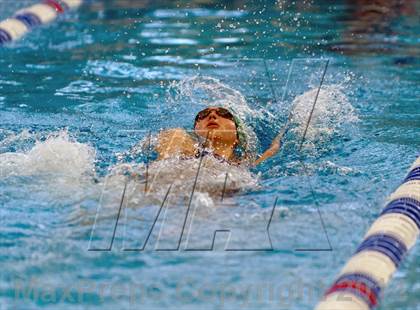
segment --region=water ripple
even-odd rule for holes
[[[170,68],[160,67],[159,68],[153,67],[138,67],[132,64],[124,62],[105,61],[99,60],[89,60],[84,70],[85,75],[92,75],[104,77],[109,78],[126,79],[139,80],[152,80],[165,78],[166,79],[179,79],[182,75],[179,70],[171,70]]]
[[[196,40],[184,38],[161,38],[163,39],[154,38],[149,41],[154,44],[165,45],[197,45],[198,43],[198,41]]]
[[[163,9],[155,10],[152,16],[159,18],[187,18],[192,16],[195,17],[211,17],[216,16],[214,17],[232,18],[246,16],[247,12],[243,10],[213,10],[201,8],[195,8],[193,9],[174,10],[172,9]]]

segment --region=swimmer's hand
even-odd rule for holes
[[[275,155],[280,149],[281,145],[281,141],[284,135],[286,134],[287,130],[287,124],[273,140],[270,147],[254,162],[254,166],[258,165],[258,164],[267,159]]]

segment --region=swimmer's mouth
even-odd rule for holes
[[[218,128],[219,126],[217,123],[213,122],[209,122],[206,127],[209,128]]]

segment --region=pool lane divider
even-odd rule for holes
[[[379,298],[406,254],[415,244],[420,232],[420,157],[418,157],[404,181],[388,199],[386,204],[378,219],[374,222],[366,234],[363,241],[341,271],[338,277],[331,287],[327,290],[322,301],[317,305],[316,310],[367,310],[375,308],[378,304]]]
[[[70,10],[77,9],[82,4],[84,0],[45,0],[42,2],[17,11],[14,16],[5,20],[0,22],[0,45],[18,40],[33,28],[45,24],[49,23],[56,19],[60,15]]]

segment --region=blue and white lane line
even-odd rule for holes
[[[58,15],[70,10],[78,8],[83,2],[83,0],[45,0],[42,2],[20,10],[12,17],[0,22],[0,45],[14,41],[19,39],[27,33],[33,28],[41,25],[49,23],[57,18]]]
[[[386,205],[379,217],[372,225],[366,234],[363,241],[341,271],[337,279],[324,295],[324,299],[317,305],[316,310],[368,310],[377,306],[380,295],[388,284],[393,274],[406,254],[414,245],[419,235],[420,229],[420,157],[418,157],[404,181],[390,196]]]

